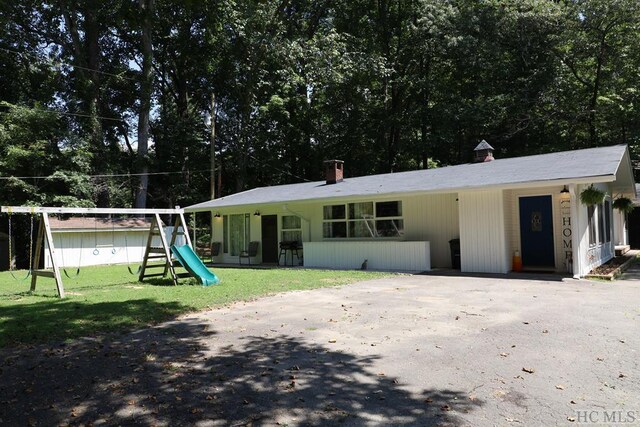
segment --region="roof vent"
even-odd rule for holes
[[[343,181],[344,169],[344,162],[341,160],[324,160],[326,184],[334,184]]]
[[[488,162],[494,160],[493,152],[494,148],[489,144],[488,144],[486,140],[482,140],[477,146],[474,150],[475,153],[474,160],[475,163]]]

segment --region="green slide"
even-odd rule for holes
[[[198,256],[197,256],[189,245],[178,246],[174,245],[171,248],[173,254],[184,268],[204,286],[214,285],[220,283],[220,279],[205,266]]]

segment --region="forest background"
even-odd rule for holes
[[[0,1],[0,204],[23,205],[150,207],[183,206],[255,187],[322,179],[322,160],[336,158],[346,161],[346,177],[434,167],[470,162],[474,146],[486,138],[500,158],[616,144],[629,144],[634,160],[640,157],[640,7],[637,0],[233,0],[47,1]]]

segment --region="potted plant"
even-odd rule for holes
[[[631,199],[627,197],[622,196],[615,199],[612,204],[613,208],[625,213],[629,213],[634,209],[634,205],[632,200]]]
[[[606,194],[602,191],[596,188],[592,184],[590,186],[583,190],[580,195],[580,199],[583,204],[589,206],[600,204],[604,201]]]

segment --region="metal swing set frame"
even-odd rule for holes
[[[64,287],[56,257],[52,231],[49,219],[49,214],[85,214],[104,215],[108,214],[145,216],[146,215],[153,215],[149,232],[144,257],[139,270],[138,280],[142,281],[147,278],[156,277],[165,277],[169,274],[174,284],[177,285],[177,279],[183,275],[176,274],[174,261],[171,252],[170,247],[176,243],[178,236],[184,236],[187,245],[193,248],[184,216],[184,210],[178,207],[174,209],[140,209],[118,208],[81,208],[47,207],[9,206],[0,206],[0,213],[40,215],[33,262],[30,264],[31,282],[30,292],[35,291],[38,277],[46,277],[55,279],[58,296],[63,299],[65,295]],[[176,217],[170,243],[164,234],[162,220],[159,215],[172,215]],[[45,241],[52,265],[52,269],[39,269],[41,254]],[[160,237],[161,247],[153,246],[153,238],[156,236]],[[149,271],[156,268],[163,268],[162,274]],[[165,259],[163,263],[149,263],[149,261]],[[33,245],[33,240],[31,236],[30,253]]]

